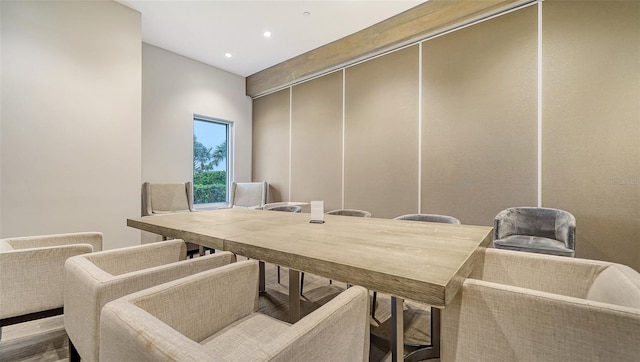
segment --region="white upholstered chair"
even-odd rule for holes
[[[369,342],[368,291],[361,287],[354,287],[342,293],[318,309],[292,325],[257,312],[258,308],[258,261],[242,261],[230,265],[171,282],[124,297],[107,304],[102,311],[100,330],[100,358],[102,362],[118,361],[324,361],[368,361]]]
[[[267,201],[268,186],[267,182],[237,182],[233,181],[231,185],[229,207],[234,208],[239,208],[262,209]]]
[[[143,209],[142,216],[158,214],[163,214],[181,212],[190,212],[194,211],[193,207],[192,182],[180,183],[155,183],[145,182],[143,185],[142,197],[143,203]]]
[[[92,232],[85,232],[0,239],[0,327],[63,313],[63,276],[64,264],[67,258],[78,255],[101,250],[103,238],[102,233]]]
[[[486,249],[472,273],[453,300],[442,311],[442,333],[441,358],[443,362],[453,361],[638,361],[640,354],[640,274],[627,266],[606,262],[549,255],[494,249]]]
[[[237,182],[233,181],[231,184],[230,193],[230,201],[228,207],[230,208],[257,209],[263,209],[267,201],[268,193],[268,184],[266,181],[258,182]],[[260,283],[260,291],[263,292],[266,290],[265,277],[265,266],[264,262],[261,262],[260,267],[261,272]]]
[[[177,239],[77,256],[68,259],[64,268],[65,283],[64,294],[64,306],[65,310],[64,323],[69,339],[70,360],[77,361],[80,357],[85,361],[97,361],[99,350],[99,332],[100,312],[107,302],[137,291],[203,271],[231,263],[236,259],[230,252],[221,252],[191,259],[186,259],[186,242]]]
[[[195,211],[193,204],[193,189],[192,182],[178,183],[156,183],[144,182],[142,189],[142,216],[149,216],[176,213],[191,212]],[[187,253],[190,257],[196,254],[204,255],[204,248],[196,244],[187,242]],[[165,235],[162,240],[166,240]]]

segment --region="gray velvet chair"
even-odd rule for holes
[[[156,183],[144,182],[142,189],[142,199],[143,205],[142,212],[142,216],[150,216],[174,213],[191,212],[196,211],[193,207],[193,193],[192,182],[180,183]],[[187,243],[187,254],[190,258],[197,254],[204,255],[204,248],[196,244],[191,243]],[[168,239],[163,236],[163,240]]]
[[[369,218],[371,217],[371,213],[367,211],[363,210],[353,209],[335,209],[337,210],[332,210],[325,213],[325,214],[330,215],[344,216],[357,217],[362,217]],[[301,282],[300,293],[302,296],[303,292],[304,278],[304,273],[301,273]],[[330,279],[330,285],[332,282]]]
[[[229,208],[235,208],[262,209],[267,202],[268,182],[237,182],[233,181],[231,185],[230,192],[230,197]]]
[[[567,211],[551,208],[529,207],[514,207],[503,210],[494,219],[494,248],[547,254],[571,257],[575,257],[575,246],[576,224],[575,217]]]
[[[242,261],[164,284],[123,297],[107,304],[102,311],[100,326],[100,358],[101,362],[143,361],[369,361],[369,340],[368,291],[361,287],[352,287],[294,324],[284,322],[258,312],[258,266],[256,261]]]
[[[285,212],[300,213],[302,209],[300,206],[292,205],[287,205],[283,206],[277,206],[269,208],[268,211],[278,211]]]
[[[301,206],[293,205],[283,205],[281,206],[276,206],[265,209],[268,211],[276,211],[285,212],[300,213],[302,209],[302,207]],[[281,266],[277,265],[277,281],[279,284],[281,279],[280,276],[280,267]],[[304,274],[302,271],[301,276],[302,274],[302,281],[303,279]]]
[[[371,217],[371,213],[367,211],[354,209],[338,209],[336,210],[332,210],[325,213],[325,214],[330,215],[350,216],[357,217],[364,217],[369,218]]]
[[[452,224],[460,224],[460,222],[457,218],[450,216],[446,215],[430,214],[408,214],[400,216],[393,218],[396,220],[418,221],[425,222],[445,223]]]
[[[421,222],[432,222],[436,223],[457,224],[461,224],[460,220],[454,217],[446,215],[432,214],[406,214],[394,218],[394,220],[416,221]],[[377,292],[373,292],[371,314],[375,320],[375,313],[377,297]]]

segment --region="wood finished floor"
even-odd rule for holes
[[[2,328],[2,334],[0,342],[0,361],[12,362],[17,361],[34,361],[52,362],[68,360],[68,343],[62,316],[57,316]],[[281,282],[277,283],[276,265],[266,264],[266,271],[267,291],[260,296],[260,312],[285,321],[288,317],[288,272],[287,268],[281,268]],[[328,279],[305,273],[304,295],[301,300],[301,316],[307,315],[337,295],[345,289],[346,284],[335,281],[330,285]],[[405,303],[404,323],[406,342],[417,344],[428,342],[429,313],[427,306],[409,301]],[[390,297],[379,293],[375,320],[371,319],[371,330],[373,334],[389,337]],[[390,361],[391,357],[386,348],[372,343],[370,351],[370,361]],[[411,351],[408,346],[407,352]]]

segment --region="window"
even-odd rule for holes
[[[231,122],[200,116],[194,116],[193,129],[193,187],[194,207],[199,208],[215,207],[227,204],[229,195],[228,187],[231,179],[231,134],[232,123]]]

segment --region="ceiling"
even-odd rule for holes
[[[424,0],[348,0],[282,1],[264,0],[242,1],[202,0],[198,1],[178,0],[116,0],[142,14],[142,41],[244,77],[361,30],[425,2]],[[273,35],[267,38],[262,34],[269,30]],[[230,58],[226,57],[226,53],[232,54]]]

